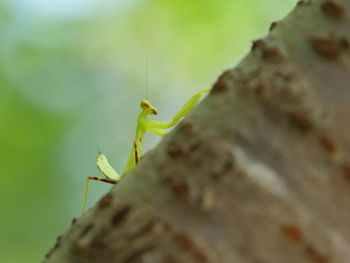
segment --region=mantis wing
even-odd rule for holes
[[[97,155],[97,167],[106,178],[118,181],[121,179],[121,175],[118,174],[109,163],[105,155],[100,152]]]

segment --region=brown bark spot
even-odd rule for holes
[[[125,205],[116,211],[111,220],[111,223],[115,226],[116,226],[122,223],[127,217],[131,209],[132,208],[128,205]]]
[[[194,126],[194,124],[188,121],[186,123],[185,121],[181,124],[181,128],[186,134],[190,135],[194,135],[198,133],[198,129]]]
[[[91,248],[92,246],[95,250],[99,249],[97,250],[105,249],[107,248],[109,243],[105,240],[105,238],[100,235],[100,236],[95,237],[92,241],[91,244]]]
[[[54,248],[51,248],[45,255],[45,259],[48,259],[50,257],[54,250]]]
[[[196,262],[201,263],[205,263],[209,262],[208,258],[207,257],[203,251],[198,250],[194,253],[194,257],[196,261]]]
[[[76,251],[78,253],[88,255],[92,254],[94,251],[94,247],[90,245],[92,244],[86,240],[85,241],[85,236],[95,227],[93,223],[90,223],[83,229],[79,236],[78,240],[75,241],[73,247]]]
[[[333,18],[341,18],[344,16],[345,12],[345,10],[343,6],[338,3],[334,1],[325,1],[325,2],[321,4],[321,10],[327,15]]]
[[[259,39],[253,41],[251,51],[253,51],[261,47],[265,44],[264,41],[265,40]]]
[[[92,223],[89,224],[84,228],[80,234],[80,237],[84,237],[85,236],[94,228],[94,224]]]
[[[180,157],[186,155],[188,151],[186,147],[180,143],[178,142],[174,142],[170,144],[168,148],[168,154],[172,157]]]
[[[311,121],[309,119],[306,114],[306,113],[300,111],[298,112],[294,112],[290,114],[290,120],[291,124],[300,130],[305,132],[310,130],[312,127]]]
[[[183,196],[187,196],[189,192],[189,188],[187,182],[185,180],[181,179],[178,179],[172,183],[171,188],[174,194]]]
[[[272,46],[266,46],[268,47],[264,47],[262,51],[262,58],[265,60],[276,60],[281,58],[281,55],[277,48]]]
[[[189,148],[190,153],[191,152],[195,152],[194,151],[198,150],[201,145],[199,142],[195,142],[191,144]]]
[[[253,41],[252,51],[256,50],[260,50],[261,52],[262,59],[266,61],[277,60],[281,59],[282,57],[277,47],[267,45],[265,41],[260,39],[258,40]]]
[[[297,6],[299,6],[306,5],[311,3],[311,0],[301,0],[297,2]]]
[[[323,148],[327,151],[331,153],[334,153],[336,151],[336,147],[333,141],[328,137],[321,137],[320,140],[320,142]]]
[[[282,230],[283,234],[291,240],[297,243],[301,243],[303,239],[303,234],[301,230],[297,225],[290,224],[288,225],[284,225],[282,228]]]
[[[272,22],[269,28],[270,33],[275,27],[276,27],[278,23],[274,21],[275,22]]]
[[[225,79],[227,79],[230,74],[231,71],[230,70],[226,70],[221,74],[216,82],[213,86],[211,93],[215,93],[222,92],[228,89],[228,86],[226,82],[225,83]]]
[[[350,183],[350,165],[344,165],[343,167],[343,171],[345,179],[349,181]]]
[[[225,82],[226,81],[224,81],[220,79],[214,84],[214,85],[211,91],[213,93],[223,92],[223,91],[227,90],[228,87],[227,86]]]
[[[102,208],[108,206],[112,203],[113,198],[112,194],[109,193],[105,195],[99,200],[98,205],[98,206]]]
[[[261,71],[258,69],[251,73],[248,79],[244,80],[244,83],[249,91],[252,91],[258,95],[262,95],[265,89],[265,87],[263,82],[261,79]]]
[[[177,240],[181,248],[185,249],[186,250],[192,250],[195,246],[193,240],[188,236],[184,234],[180,234],[177,236]]]
[[[208,259],[204,252],[204,251],[201,250],[196,244],[188,235],[182,234],[178,234],[176,237],[176,239],[179,244],[181,248],[191,253],[193,256],[195,260],[195,262],[202,263],[208,262]]]
[[[94,247],[92,247],[90,243],[85,244],[81,242],[75,242],[73,246],[74,250],[79,254],[87,255],[88,256],[94,253],[95,252]]]
[[[348,51],[350,50],[350,44],[349,40],[345,37],[341,37],[338,42],[339,48],[343,50]]]
[[[316,249],[309,245],[305,247],[305,253],[307,257],[315,263],[325,263],[329,262],[328,258],[325,256],[320,254]]]
[[[233,156],[230,154],[228,153],[224,155],[221,155],[213,160],[211,166],[211,171],[214,178],[217,179],[231,171],[234,166]]]
[[[71,221],[71,225],[73,225],[77,222],[77,218],[74,217]]]
[[[54,250],[55,250],[60,246],[61,240],[61,236],[58,236],[56,240],[56,242],[54,246],[54,247],[51,248],[45,256],[46,259],[50,257]]]
[[[314,51],[319,55],[324,58],[328,60],[334,60],[338,58],[339,54],[338,50],[336,48],[332,42],[331,40],[322,38],[315,38],[311,40],[311,44]]]

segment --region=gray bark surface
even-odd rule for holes
[[[180,262],[207,263],[211,262],[268,263],[307,263],[350,262],[350,99],[350,0],[334,1],[315,0],[311,1],[300,1],[292,12],[284,19],[272,25],[268,37],[254,41],[251,52],[237,66],[221,75],[208,96],[153,150],[146,154],[134,170],[126,175],[124,179],[83,216],[75,220],[72,225],[58,240],[45,259],[46,263],[67,262],[175,263]]]

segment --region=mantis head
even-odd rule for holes
[[[150,113],[148,114],[157,115],[158,113],[158,112],[156,108],[152,106],[148,100],[142,100],[140,104],[140,108],[141,106],[142,110],[147,111]]]

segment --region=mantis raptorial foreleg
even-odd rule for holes
[[[165,135],[167,131],[163,131],[163,129],[167,129],[172,127],[176,125],[182,117],[186,116],[197,104],[204,94],[210,92],[210,89],[206,89],[197,93],[190,98],[180,109],[174,116],[171,122],[165,122],[153,120],[146,120],[147,131],[148,130],[156,134],[158,133],[154,132],[155,131],[160,131],[165,132],[165,134],[160,135],[162,136]]]
[[[166,135],[167,131],[164,130],[174,126],[196,106],[204,94],[210,92],[210,89],[205,89],[195,94],[183,105],[170,122],[165,122],[146,119],[148,115],[155,115],[159,112],[147,100],[143,100],[140,105],[143,111],[139,114],[136,131],[135,138],[133,142],[133,146],[126,165],[122,174],[118,174],[109,163],[105,155],[99,152],[97,156],[97,167],[107,179],[93,176],[87,177],[85,184],[82,205],[82,213],[85,211],[89,180],[95,180],[115,184],[130,170],[137,164],[139,159],[142,155],[142,139],[146,131],[149,131],[157,135],[162,136]]]

